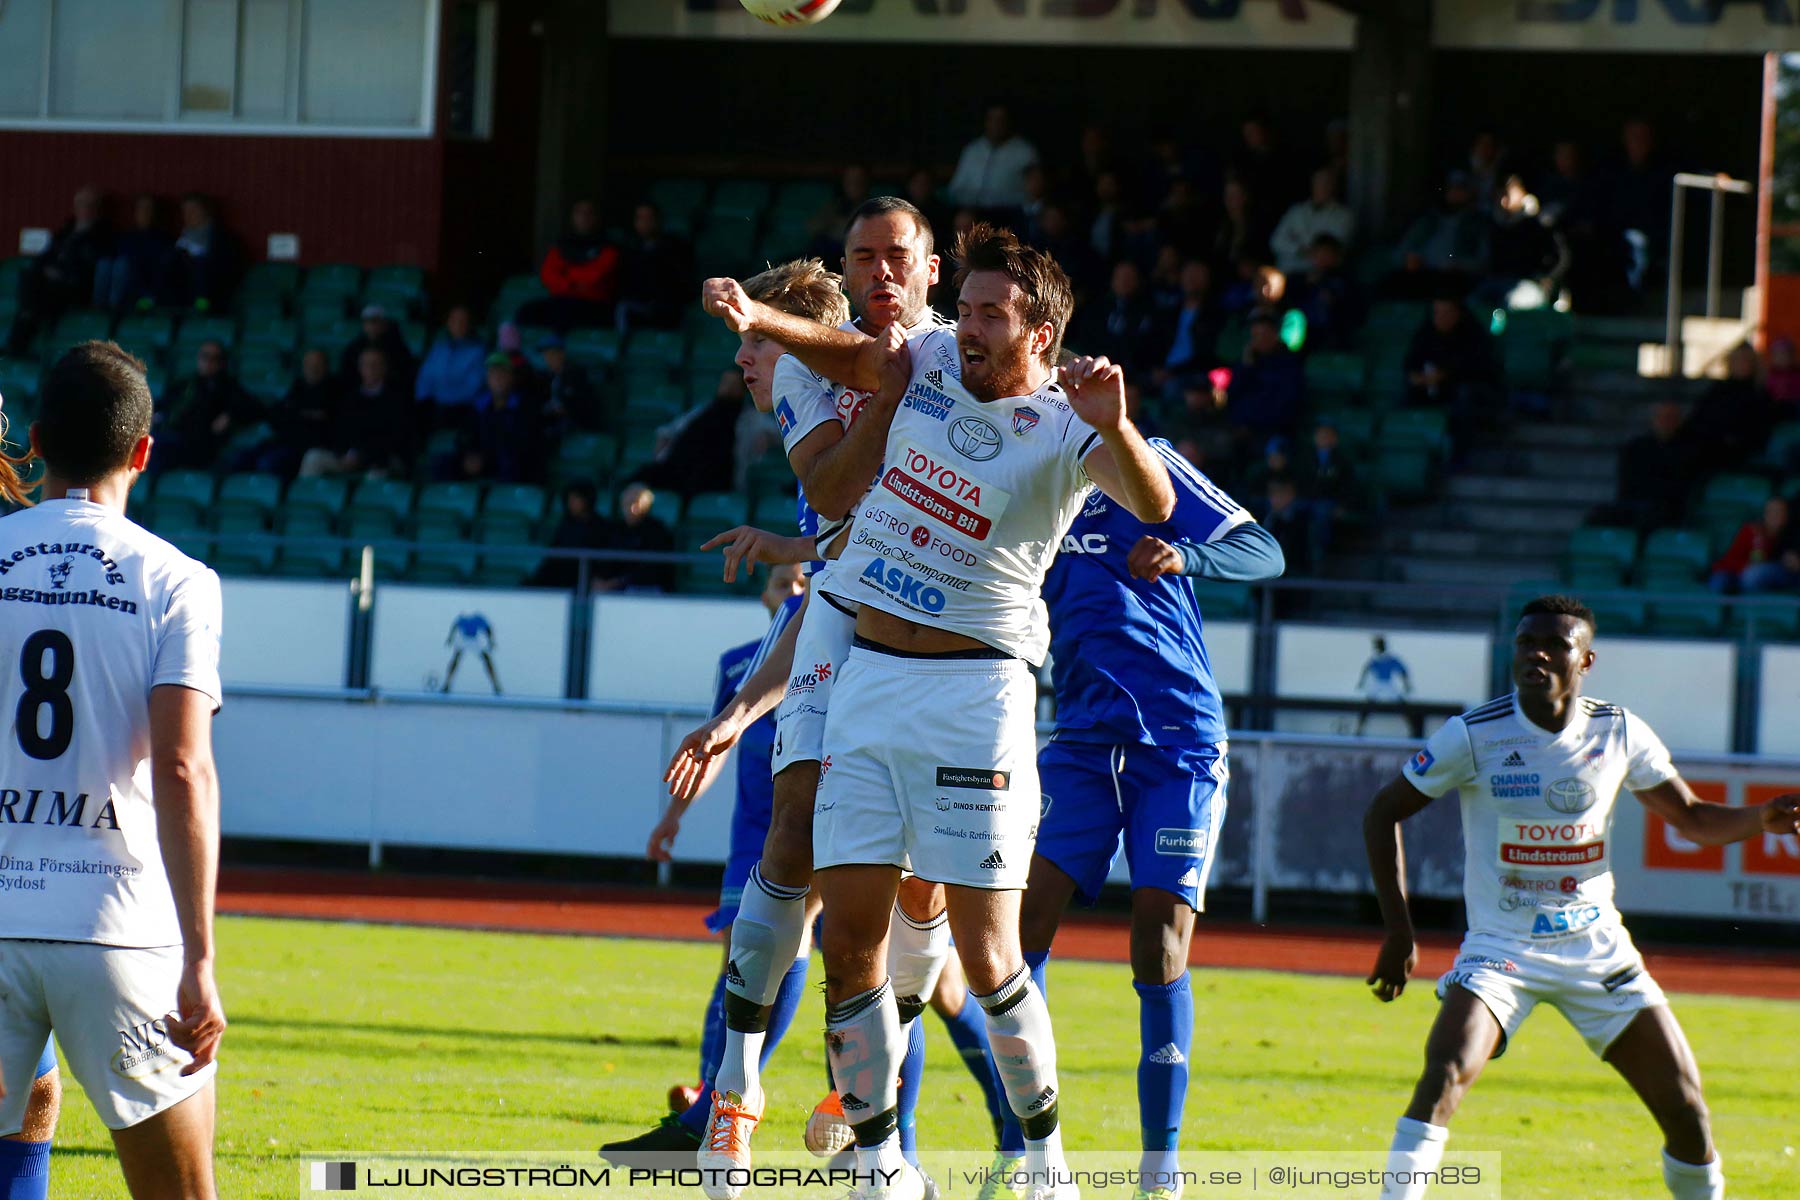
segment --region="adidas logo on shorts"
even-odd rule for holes
[[[725,974],[726,983],[741,987],[744,986],[744,981],[734,960],[729,960]]]
[[[1525,761],[1520,753],[1515,750],[1502,762],[1502,768],[1521,768],[1525,766]]]
[[[1167,1065],[1177,1065],[1186,1061],[1184,1056],[1176,1045],[1171,1042],[1150,1053],[1147,1060],[1152,1063]]]
[[[1190,866],[1176,881],[1177,886],[1183,888],[1197,888],[1199,883],[1197,871]]]
[[[981,869],[992,870],[1000,870],[1005,869],[1006,865],[999,851],[995,850],[979,864]]]

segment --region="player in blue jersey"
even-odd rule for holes
[[[1161,439],[1152,439],[1177,493],[1174,514],[1168,522],[1147,526],[1096,489],[1065,535],[1042,591],[1050,619],[1057,729],[1038,757],[1043,809],[1020,920],[1025,961],[1044,988],[1044,970],[1061,916],[1072,898],[1094,903],[1123,841],[1132,887],[1130,958],[1140,1017],[1139,1104],[1143,1147],[1137,1196],[1172,1198],[1180,1185],[1168,1182],[1175,1169],[1193,1018],[1186,959],[1196,911],[1200,911],[1226,804],[1226,727],[1223,707],[1202,636],[1202,612],[1190,578],[1253,581],[1278,577],[1286,566],[1279,545],[1244,509]],[[987,1193],[993,1195],[1025,1150],[1017,1123],[1008,1123]]]
[[[736,800],[732,810],[730,847],[721,886],[719,907],[705,919],[709,930],[724,937],[726,950],[744,886],[760,856],[770,823],[773,789],[769,767],[775,733],[773,716],[764,716],[751,725],[738,740],[735,757]],[[723,998],[729,964],[724,960],[707,1006],[700,1053],[700,1088],[680,1113],[667,1117],[646,1146],[633,1138],[605,1144],[600,1150],[611,1162],[628,1163],[644,1151],[697,1150],[711,1108],[711,1084],[724,1042]],[[720,658],[712,713],[720,713],[782,637],[797,614],[805,597],[806,577],[798,564],[773,568],[760,598],[772,619],[762,639],[729,649]],[[782,978],[762,1053],[765,1060],[780,1042],[803,996],[809,947],[804,944]],[[650,834],[646,857],[655,862],[669,862],[686,810],[711,784],[726,760],[721,755],[708,765],[712,768],[692,794],[673,799]],[[807,917],[817,916],[816,902]]]
[[[0,1200],[48,1200],[51,1143],[60,1107],[60,1075],[53,1041],[47,1040],[35,1071],[31,1092],[19,1132],[0,1139]]]

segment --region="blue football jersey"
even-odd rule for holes
[[[761,665],[800,607],[804,595],[796,595],[787,598],[777,610],[768,629],[760,640],[743,644],[726,651],[720,656],[712,713],[717,716],[749,677]],[[752,724],[740,737],[739,761],[747,764],[760,755],[762,773],[766,777],[775,734],[775,714],[772,710]]]
[[[1166,575],[1150,583],[1131,576],[1126,563],[1132,547],[1145,535],[1206,544],[1251,519],[1248,513],[1162,439],[1150,440],[1171,474],[1177,501],[1171,521],[1147,526],[1095,488],[1066,534],[1041,590],[1050,618],[1057,740],[1180,746],[1219,743],[1227,738],[1223,707],[1202,637],[1202,615],[1190,578]]]

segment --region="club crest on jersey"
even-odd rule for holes
[[[1016,436],[1022,436],[1036,426],[1041,418],[1036,411],[1028,407],[1019,407],[1012,415],[1012,428]]]
[[[963,416],[952,423],[947,434],[951,445],[958,453],[974,461],[987,461],[995,457],[1000,452],[1002,444],[1000,432],[991,422],[976,416]]]
[[[53,590],[61,590],[65,587],[74,566],[74,557],[64,557],[61,562],[53,564],[49,567],[49,576]]]

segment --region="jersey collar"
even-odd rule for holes
[[[1567,725],[1560,732],[1553,732],[1535,723],[1523,712],[1516,689],[1511,696],[1513,713],[1516,720],[1533,733],[1551,743],[1567,740],[1578,740],[1586,734],[1590,716],[1578,697],[1575,711]]]

